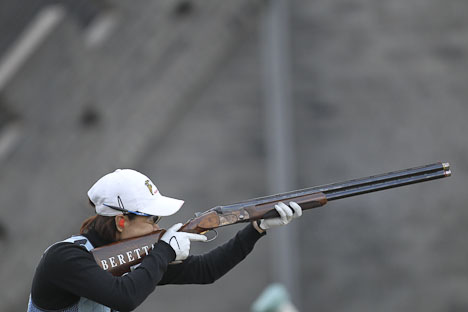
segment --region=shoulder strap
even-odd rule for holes
[[[76,244],[80,245],[84,247],[89,251],[93,250],[94,248],[94,247],[88,239],[84,236],[80,235],[75,235],[77,236],[73,236],[65,240],[61,241],[62,242],[67,242]]]
[[[94,249],[94,247],[91,243],[85,236],[80,235],[76,235],[62,241],[57,242],[48,247],[44,252],[44,254],[53,246],[59,243],[60,243],[64,242],[77,244],[82,246],[86,248],[88,252]]]

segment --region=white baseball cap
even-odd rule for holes
[[[139,214],[159,216],[168,216],[177,212],[185,201],[163,196],[148,177],[132,169],[117,169],[117,170],[102,177],[92,186],[88,192],[89,199],[94,203],[97,214],[104,216],[115,216],[127,212]]]

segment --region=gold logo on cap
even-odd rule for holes
[[[152,195],[154,195],[153,192],[152,187],[152,183],[151,185],[150,180],[146,180],[145,183],[145,184],[149,190]]]

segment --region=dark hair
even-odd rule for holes
[[[109,243],[117,241],[117,228],[115,222],[115,216],[109,216],[95,215],[86,219],[82,224],[80,230],[80,234],[85,234],[92,230],[96,231],[99,236],[104,240]],[[134,218],[134,215],[128,214],[130,220]],[[94,209],[95,205],[89,200],[89,203]]]

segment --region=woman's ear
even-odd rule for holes
[[[121,233],[123,230],[125,226],[125,221],[126,221],[124,216],[123,215],[119,215],[115,217],[115,222],[117,231]]]

